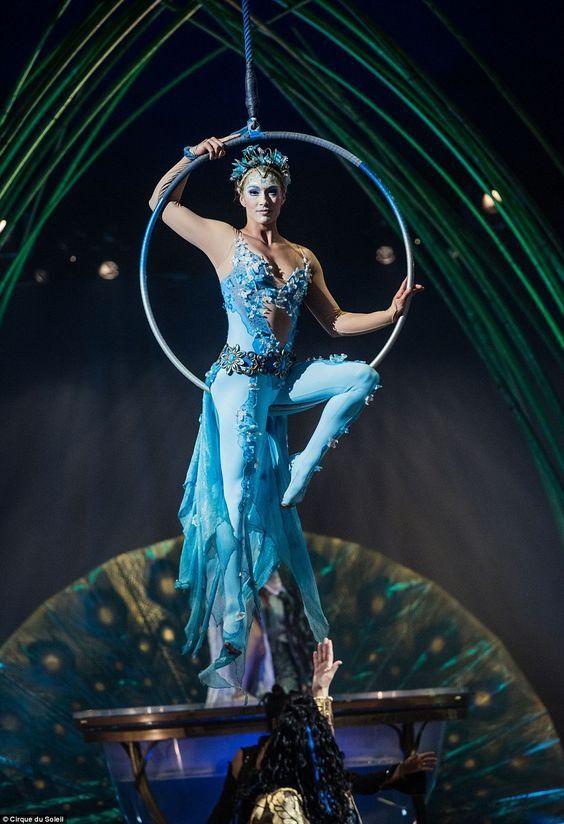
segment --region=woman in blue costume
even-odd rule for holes
[[[199,675],[203,683],[219,688],[242,683],[245,644],[254,615],[260,613],[258,592],[281,562],[287,565],[297,582],[311,630],[318,641],[329,633],[295,506],[301,499],[324,454],[348,428],[379,386],[378,374],[364,362],[348,362],[341,356],[296,363],[293,348],[300,308],[304,303],[331,337],[368,333],[394,323],[403,311],[409,296],[423,287],[401,285],[388,309],[366,313],[343,312],[327,288],[319,261],[311,251],[285,239],[278,231],[277,222],[290,180],[287,158],[278,151],[249,145],[235,164],[232,174],[239,200],[247,215],[241,231],[222,221],[204,218],[179,203],[187,178],[172,193],[162,215],[165,224],[208,256],[218,275],[228,320],[227,342],[205,378],[211,393],[205,393],[199,433],[185,483],[185,493],[179,513],[185,536],[177,586],[190,589],[190,615],[184,652],[197,654],[212,618],[222,629],[224,645],[220,655]],[[287,414],[324,402],[321,417],[305,449],[290,462],[287,445]],[[192,158],[208,153],[211,160],[224,156],[224,139],[208,138],[190,149]],[[173,178],[192,161],[186,156],[158,182],[150,202],[152,209]]]

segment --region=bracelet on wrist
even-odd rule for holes
[[[333,727],[333,700],[331,696],[320,696],[314,697],[314,701],[319,712],[329,724],[332,729]]]

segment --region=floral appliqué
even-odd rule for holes
[[[222,280],[221,287],[226,309],[233,312],[237,312],[251,329],[258,343],[261,354],[276,354],[283,349],[290,351],[292,347],[296,324],[301,306],[306,295],[312,275],[310,263],[304,257],[304,265],[295,269],[281,286],[276,286],[276,278],[271,264],[263,257],[249,248],[243,238],[239,236],[236,242],[233,258],[233,269],[230,275]],[[283,347],[271,330],[265,316],[265,309],[269,304],[285,311],[292,321],[291,335]]]

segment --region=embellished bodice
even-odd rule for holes
[[[302,267],[298,267],[286,278],[280,287],[275,284],[282,279],[275,276],[272,265],[261,255],[249,248],[241,233],[237,233],[230,274],[221,281],[221,289],[229,322],[228,343],[264,355],[271,355],[291,351],[296,332],[298,316],[312,276],[310,264],[304,254]],[[273,320],[278,312],[284,313],[289,327],[283,341],[275,335]]]

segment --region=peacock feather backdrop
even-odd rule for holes
[[[206,698],[197,676],[203,662],[181,656],[186,615],[186,596],[174,587],[182,540],[178,538],[116,556],[45,602],[0,649],[0,809],[16,813],[68,814],[69,821],[83,824],[122,821],[99,745],[86,744],[72,720],[73,711],[199,702]],[[334,693],[435,687],[466,688],[473,694],[468,718],[448,723],[439,782],[431,798],[430,817],[435,824],[499,822],[517,824],[559,814],[564,806],[564,755],[548,713],[499,640],[440,587],[377,552],[342,540],[310,534],[306,536],[323,604],[327,605],[335,646],[344,662],[334,683]]]

